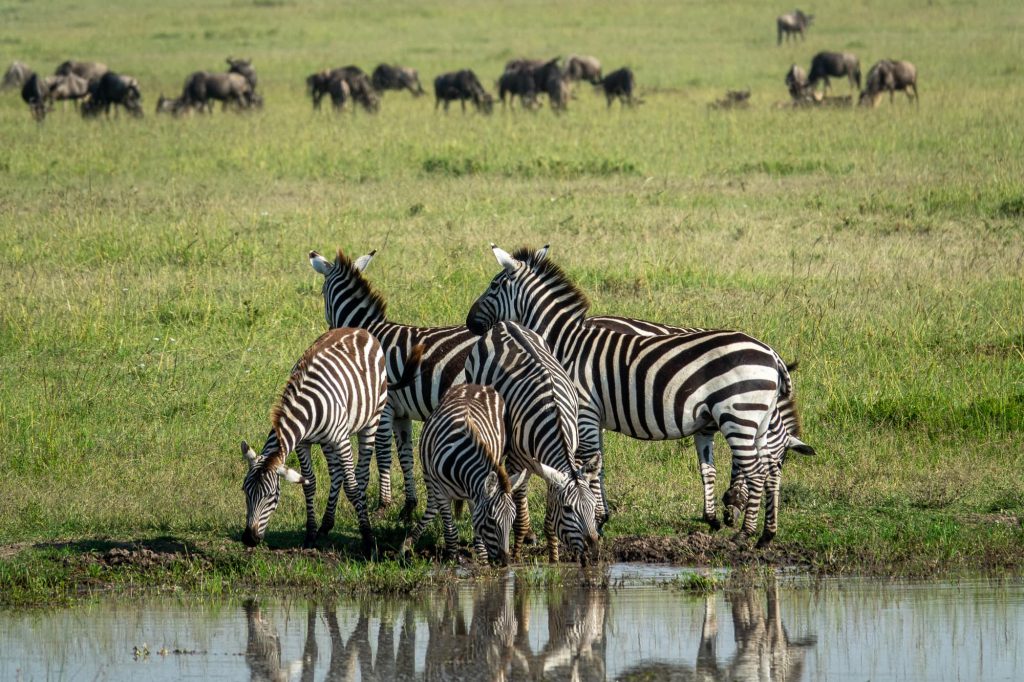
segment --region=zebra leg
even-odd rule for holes
[[[358,520],[364,552],[369,556],[373,551],[374,539],[368,516],[365,493],[359,487],[355,477],[350,439],[346,437],[337,442],[324,445],[324,451],[331,469],[332,483],[332,494],[328,500],[328,509],[325,513],[325,524],[329,513],[332,526],[337,498],[334,488],[343,486],[347,497],[354,506]],[[360,449],[363,449],[366,428],[360,434]],[[372,433],[366,443],[372,442]]]
[[[781,468],[777,465],[770,463],[765,485],[765,524],[763,532],[756,545],[759,549],[765,547],[770,543],[777,533],[778,523],[779,498],[781,479]]]
[[[379,508],[386,508],[392,504],[391,476],[391,467],[392,463],[391,450],[392,424],[394,418],[392,406],[388,402],[382,410],[375,439],[375,454],[379,479]],[[364,481],[360,481],[361,486]]]
[[[410,534],[404,539],[401,550],[401,554],[404,558],[411,553],[416,543],[426,528],[438,512],[439,506],[447,503],[428,482],[427,487],[427,502],[426,509],[419,522]]]
[[[295,450],[300,462],[300,468],[302,475],[307,481],[303,486],[303,492],[305,497],[307,517],[305,535],[303,542],[303,548],[314,548],[317,535],[317,527],[315,518],[314,503],[316,488],[316,483],[311,460],[311,445],[307,442],[301,442],[296,445]]]
[[[544,522],[544,526],[547,542],[549,562],[554,563],[559,563],[559,542],[555,531],[554,514],[554,508],[558,503],[555,491],[549,486],[546,504],[546,510]]]
[[[439,510],[442,520],[444,528],[445,550],[446,557],[453,559],[457,559],[458,555],[458,536],[451,511],[451,506],[447,501],[439,505]]]
[[[697,453],[704,494],[704,501],[703,520],[708,523],[712,530],[718,530],[722,527],[717,517],[715,495],[716,471],[713,456],[713,439],[714,431],[711,432],[699,432],[694,435],[694,443]]]
[[[532,526],[529,514],[526,485],[524,485],[513,491],[513,497],[516,507],[516,516],[514,522],[514,539],[513,558],[517,561],[521,560],[522,548],[527,542],[528,536],[532,534]],[[535,544],[536,538],[534,534],[534,539],[530,544]]]
[[[595,518],[600,534],[610,517],[610,512],[605,491],[604,476],[604,464],[603,433],[598,415],[594,414],[592,410],[585,408],[581,402],[579,417],[579,440],[578,457],[581,464],[586,465],[596,456],[601,456],[601,467],[598,478],[591,481],[590,486],[596,499]]]
[[[405,521],[410,521],[418,503],[415,482],[412,437],[412,423],[409,417],[401,417],[394,420],[393,425],[395,440],[404,479],[405,502],[399,518]]]

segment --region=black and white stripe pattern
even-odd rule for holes
[[[326,332],[307,350],[293,369],[279,401],[272,414],[272,430],[259,456],[243,441],[242,450],[250,464],[243,486],[247,504],[247,519],[243,542],[252,547],[262,540],[270,516],[280,500],[280,477],[303,485],[306,501],[307,522],[304,546],[312,546],[318,534],[325,535],[333,528],[338,495],[342,487],[356,509],[365,550],[372,549],[373,538],[366,507],[365,492],[356,483],[350,437],[353,432],[358,435],[361,465],[367,467],[379,418],[387,397],[387,381],[384,369],[384,356],[380,345],[366,330],[343,328]],[[318,532],[313,507],[316,484],[309,451],[313,444],[320,444],[328,464],[331,486],[326,509]],[[285,467],[285,457],[295,449],[300,461],[301,474]]]
[[[374,291],[362,274],[375,252],[351,261],[339,250],[333,264],[315,251],[309,253],[311,267],[324,276],[323,293],[326,320],[330,327],[364,327],[379,341],[385,352],[388,377],[398,377],[404,369],[403,361],[417,344],[423,344],[427,349],[422,359],[419,374],[412,385],[405,389],[390,391],[378,428],[375,447],[380,483],[381,505],[390,504],[391,435],[393,431],[404,478],[405,501],[402,516],[410,519],[417,502],[413,471],[412,420],[423,421],[432,413],[449,387],[463,381],[463,371],[468,350],[477,339],[466,327],[417,327],[389,322],[386,317],[386,304],[381,295]],[[369,480],[360,478],[359,483],[365,490]]]
[[[508,564],[509,532],[516,515],[512,492],[526,482],[528,474],[524,471],[511,481],[500,461],[506,438],[504,415],[505,407],[501,397],[494,388],[475,384],[460,384],[450,388],[424,424],[420,442],[420,458],[427,490],[427,508],[419,523],[403,544],[403,555],[410,550],[438,511],[443,519],[446,553],[453,557],[457,551],[457,533],[451,513],[451,501],[470,500],[474,535],[474,545],[481,560]]]
[[[786,451],[791,449],[802,454],[814,455],[814,450],[799,440],[801,429],[794,393],[779,396],[776,412],[770,420],[767,435],[767,455],[770,468],[766,480],[766,515],[765,530],[773,536],[777,529],[778,495],[781,482],[781,470]],[[632,318],[613,316],[593,316],[585,319],[585,326],[608,329],[627,334],[646,336],[699,333],[713,331],[703,328],[684,328]],[[723,517],[727,525],[731,525],[745,506],[748,495],[746,483],[740,474],[734,460],[731,472],[729,489],[723,499]],[[710,520],[713,527],[718,527],[714,506],[715,470],[712,447],[708,446],[705,453],[698,448],[698,462],[704,488],[704,518]],[[789,371],[796,369],[794,364],[786,366]]]
[[[604,427],[642,440],[668,440],[693,435],[699,452],[708,454],[715,430],[723,433],[748,487],[749,496],[741,536],[754,534],[768,468],[758,453],[766,448],[767,430],[780,395],[790,395],[793,386],[784,362],[772,348],[743,333],[723,330],[651,337],[589,327],[584,322],[589,302],[561,270],[546,258],[546,249],[535,253],[523,249],[512,256],[493,246],[495,256],[503,268],[473,306],[467,318],[467,327],[480,333],[501,320],[517,321],[539,333],[587,396],[580,408],[581,459],[600,452],[600,428]]]
[[[577,458],[578,440],[578,394],[573,382],[539,335],[513,322],[499,322],[488,330],[470,352],[466,365],[466,382],[493,386],[504,400],[507,437],[506,467],[510,472],[531,471],[540,474],[548,485],[545,524],[550,561],[559,561],[559,539],[585,563],[597,554],[598,536],[595,517],[597,505],[591,486],[600,468],[600,458],[594,458],[582,469]],[[520,550],[529,526],[524,488],[517,496],[516,551]]]

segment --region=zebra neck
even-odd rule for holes
[[[387,322],[384,308],[372,299],[365,299],[338,308],[333,312],[331,324],[332,328],[351,327],[365,328],[376,323]]]
[[[550,305],[540,309],[527,316],[524,326],[535,331],[544,339],[551,351],[560,361],[564,360],[570,349],[574,347],[579,334],[583,332],[586,309],[575,304],[562,301],[552,301]]]

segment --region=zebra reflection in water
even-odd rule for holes
[[[664,597],[678,606],[645,614],[614,590],[564,586],[552,589],[534,587],[512,577],[505,580],[449,588],[402,603],[368,599],[346,605],[309,603],[304,618],[295,618],[292,627],[305,625],[304,643],[282,641],[272,619],[263,614],[255,601],[245,602],[248,638],[245,656],[252,680],[488,680],[642,680],[651,679],[712,680],[755,679],[798,680],[803,678],[806,656],[816,642],[815,635],[791,637],[783,623],[777,586],[705,596],[701,615],[699,597],[684,596],[665,588]],[[720,642],[720,623],[727,618],[731,627],[735,642]],[[690,640],[678,626],[688,620],[694,626]],[[643,629],[627,627],[631,608]],[[632,644],[639,637],[645,641],[640,647]]]

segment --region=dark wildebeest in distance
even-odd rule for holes
[[[30,72],[22,86],[21,91],[21,96],[23,100],[29,107],[32,115],[35,120],[41,122],[44,120],[47,109],[46,97],[47,93],[42,79],[35,72]]]
[[[187,113],[191,108],[188,103],[184,100],[183,96],[176,98],[167,98],[161,93],[157,101],[155,112],[157,114],[165,113],[170,114],[176,117]]]
[[[257,84],[257,75],[255,70],[252,65],[252,59],[236,59],[229,57],[225,60],[229,66],[229,73],[236,73],[244,77],[248,82],[252,91],[255,92]]]
[[[198,71],[191,74],[186,78],[180,98],[185,106],[201,112],[213,113],[214,101],[222,102],[222,110],[226,110],[229,105],[238,110],[251,108],[257,103],[250,81],[244,76],[236,72],[216,73]]]
[[[563,78],[563,73],[559,65],[560,56],[547,61],[543,60],[518,59],[509,61],[506,65],[504,73],[521,72],[528,74],[533,81],[533,89],[535,93],[549,93],[551,87],[550,83],[553,78]]]
[[[98,62],[82,62],[71,60],[67,60],[58,66],[54,75],[59,76],[66,76],[72,74],[85,79],[91,83],[98,80],[109,71],[108,65]]]
[[[379,64],[373,72],[371,81],[373,86],[377,91],[392,90],[408,90],[415,98],[425,94],[420,83],[417,70],[409,67],[404,67],[397,65]]]
[[[19,61],[14,61],[8,68],[4,75],[0,90],[4,90],[22,87],[32,73],[31,69],[25,64]]]
[[[72,73],[64,76],[51,76],[44,80],[48,91],[47,96],[50,100],[65,101],[70,100],[77,106],[79,100],[85,98],[89,93],[89,81]]]
[[[585,56],[573,55],[568,58],[566,65],[565,73],[568,78],[573,81],[587,81],[594,85],[599,85],[602,78],[602,73],[600,61],[594,57],[590,56]]]
[[[777,17],[777,44],[782,45],[784,35],[787,41],[795,35],[799,35],[801,39],[805,39],[805,31],[812,23],[814,15],[808,15],[797,9],[792,12]]]
[[[363,74],[349,76],[346,80],[353,101],[362,106],[366,112],[373,113],[379,111],[380,105],[380,99],[369,77]]]
[[[505,71],[499,78],[497,84],[498,93],[503,106],[506,104],[506,96],[509,96],[510,106],[515,97],[519,97],[523,108],[527,110],[535,109],[539,104],[532,74],[527,69],[515,69],[510,71]]]
[[[332,80],[339,79],[346,81],[346,91],[348,87],[347,80],[367,75],[359,66],[349,65],[333,69],[324,69],[308,76],[306,80],[308,92],[312,98],[314,110],[318,110],[323,97],[330,94],[330,84]],[[350,97],[347,92],[345,98]]]
[[[785,83],[792,99],[796,101],[807,99],[808,91],[808,82],[806,70],[799,66],[793,63],[787,73],[785,79]]]
[[[609,109],[617,97],[622,105],[628,105],[632,106],[639,102],[634,98],[635,84],[635,78],[633,72],[627,67],[623,67],[605,76],[600,83],[603,88]]]
[[[365,110],[372,113],[379,110],[379,97],[370,79],[362,69],[354,65],[350,65],[330,70],[323,70],[306,78],[308,91],[312,98],[314,110],[319,109],[323,96],[329,95],[336,110],[342,110],[349,99],[361,105]]]
[[[130,76],[122,75],[109,71],[100,78],[90,82],[88,98],[82,106],[81,111],[84,117],[97,117],[101,111],[109,116],[111,105],[117,106],[123,106],[133,117],[141,117],[143,113],[141,105],[141,95],[137,80]]]
[[[550,71],[547,76],[544,85],[544,90],[548,95],[551,108],[553,112],[558,113],[562,112],[566,110],[571,96],[569,79],[556,66],[556,70]]]
[[[485,91],[478,78],[472,70],[461,70],[443,74],[437,77],[434,82],[435,92],[435,111],[443,100],[446,113],[451,101],[459,100],[464,113],[466,109],[466,100],[472,101],[478,112],[490,114],[493,107],[493,97]]]
[[[851,53],[821,52],[813,57],[808,78],[808,85],[813,90],[819,80],[824,80],[824,91],[827,92],[830,88],[829,77],[836,77],[847,76],[851,87],[858,91],[861,87],[861,73],[858,58]]]
[[[912,63],[905,61],[883,59],[878,62],[870,69],[865,81],[865,88],[860,94],[859,104],[867,106],[877,106],[879,100],[885,91],[890,92],[890,102],[894,104],[894,97],[895,91],[904,91],[909,99],[913,99],[915,104],[919,104],[918,93],[916,85],[917,75],[916,68]]]

